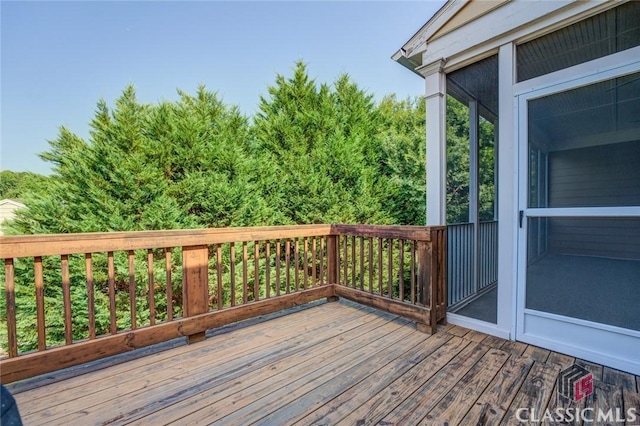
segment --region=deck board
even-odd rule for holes
[[[212,424],[314,425],[423,424],[475,425],[518,424],[515,411],[521,407],[533,407],[541,411],[563,407],[619,408],[640,407],[637,376],[580,360],[576,361],[594,373],[595,394],[576,404],[563,402],[557,399],[556,379],[558,372],[574,362],[572,357],[517,342],[510,342],[456,326],[442,326],[434,336],[416,331],[415,324],[396,316],[349,302],[340,301],[299,307],[287,314],[244,322],[211,332],[205,341],[190,345],[172,345],[168,349],[135,357],[126,354],[100,364],[81,367],[44,377],[11,385],[25,425],[66,424]]]

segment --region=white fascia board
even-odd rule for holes
[[[419,31],[404,44],[402,49],[408,57],[414,56],[421,53],[426,47],[427,40],[441,28],[459,11],[471,0],[448,0]]]
[[[616,6],[625,1],[579,1],[573,0],[551,1],[539,1],[513,0],[469,23],[428,43],[426,50],[422,54],[422,63],[427,64],[443,58],[447,59],[447,73],[457,69],[497,52],[500,46],[513,42],[521,42],[532,39],[539,35],[549,32]]]
[[[4,200],[0,200],[0,205],[6,205],[4,204],[12,205],[18,208],[23,208],[27,206],[22,203],[11,199],[2,199]]]

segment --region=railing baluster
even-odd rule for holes
[[[352,277],[351,275],[352,288],[356,288],[357,277],[356,276],[356,265],[357,261],[356,256],[356,241],[355,236],[352,236],[351,239],[351,269]]]
[[[96,339],[95,320],[95,314],[94,291],[94,282],[92,268],[92,253],[85,253],[85,261],[87,280],[87,296],[89,323],[89,339]]]
[[[217,290],[217,296],[216,294],[217,302],[217,306],[218,310],[222,310],[224,305],[223,294],[223,281],[222,272],[223,268],[222,249],[222,244],[216,244],[216,268]]]
[[[71,302],[70,289],[69,266],[68,255],[61,255],[61,271],[63,295],[65,334],[65,342],[68,346],[73,342],[72,327],[72,321]],[[112,309],[113,315],[115,315],[115,308]],[[115,299],[114,304],[115,306]]]
[[[369,236],[368,241],[368,256],[369,278],[369,292],[373,294],[373,275],[374,271],[373,258],[373,238]]]
[[[275,240],[276,248],[276,286],[275,284],[276,290],[276,296],[280,296],[281,286],[281,259],[280,261],[281,255],[281,242],[280,238]]]
[[[230,299],[231,297],[230,303],[232,307],[236,305],[236,285],[235,262],[235,245],[232,241],[230,244],[230,287],[231,285],[230,292]]]
[[[296,237],[294,241],[294,282],[295,286],[294,291],[299,291],[299,260],[300,262],[299,255],[299,239]]]
[[[270,278],[270,263],[271,255],[270,253],[271,241],[269,240],[265,242],[265,274],[266,298],[270,298],[270,289],[271,285]]]
[[[248,255],[247,246],[247,242],[245,241],[242,248],[243,252],[243,271],[242,269],[243,275],[243,303],[247,305],[248,299],[248,294],[247,269],[247,259]]]
[[[383,294],[383,255],[382,256],[383,248],[383,240],[380,236],[378,239],[378,287],[379,295],[382,296]]]
[[[339,236],[331,236],[327,244],[328,256],[328,282],[330,283],[335,277],[335,284],[341,284],[341,251],[340,249],[341,245],[342,237],[338,235]],[[335,263],[331,267],[329,264],[331,259],[335,259]]]
[[[304,237],[303,240],[303,289],[307,289],[308,285],[308,238]]]
[[[285,241],[285,263],[286,269],[285,273],[286,277],[286,294],[290,294],[290,285],[291,287],[290,280],[290,240],[287,238]]]
[[[14,258],[7,258],[5,261],[5,291],[6,295],[7,317],[8,347],[8,353],[10,358],[17,357],[18,349],[17,339],[16,322],[15,288],[14,265]]]
[[[131,319],[130,322],[131,329],[134,330],[137,328],[136,311],[136,292],[135,271],[134,258],[135,254],[133,250],[128,250],[128,261],[129,283],[129,290],[130,312]]]
[[[344,272],[344,286],[348,286],[349,282],[348,277],[348,236],[344,235],[344,257],[343,262],[344,262],[343,266]]]
[[[259,300],[260,289],[259,268],[259,242],[254,240],[254,281],[253,298],[255,302]]]
[[[411,266],[411,277],[410,275],[411,283],[411,303],[414,304],[416,303],[416,295],[415,291],[416,285],[416,244],[415,240],[412,240],[410,249],[411,251],[411,260],[410,258]]]
[[[110,320],[110,330],[111,334],[116,334],[117,332],[116,312],[115,293],[115,274],[114,257],[114,253],[111,251],[107,253],[108,273],[109,300]],[[68,275],[68,269],[67,272]]]
[[[155,325],[156,314],[155,309],[155,293],[154,272],[153,265],[154,267],[153,250],[149,248],[147,254],[148,278],[148,297],[149,317],[150,325]]]
[[[46,348],[45,322],[44,301],[44,281],[43,274],[42,257],[34,257],[34,267],[36,294],[36,304],[37,326],[37,330],[38,350],[43,352]]]
[[[404,240],[399,238],[398,242],[399,248],[398,246],[399,252],[399,270],[398,274],[399,282],[399,297],[400,301],[404,301]]]
[[[387,292],[389,298],[393,298],[393,240],[392,238],[387,239],[388,249],[388,287]]]
[[[317,262],[317,256],[316,249],[317,241],[315,235],[312,240],[312,287],[315,287],[317,284],[317,272],[316,268]]]
[[[324,285],[324,264],[325,260],[324,253],[324,237],[320,237],[319,248],[319,260],[320,258],[319,267],[319,281],[320,285]]]
[[[364,241],[363,237],[359,237],[360,247],[359,265],[360,267],[360,290],[364,290]]]
[[[167,321],[173,321],[173,300],[172,277],[172,269],[171,261],[172,253],[170,248],[165,248],[165,260],[166,282],[167,311]]]

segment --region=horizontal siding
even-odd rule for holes
[[[549,153],[549,207],[625,206],[640,205],[640,140],[631,142],[554,152]]]
[[[549,225],[548,244],[549,251],[556,254],[563,254],[593,256],[611,258],[640,260],[640,218],[548,218]]]

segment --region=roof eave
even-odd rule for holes
[[[448,0],[403,46],[398,52],[391,57],[399,63],[403,58],[409,60],[410,63],[414,63],[418,66],[422,65],[422,60],[421,55],[427,48],[427,41],[459,11],[471,0]]]

